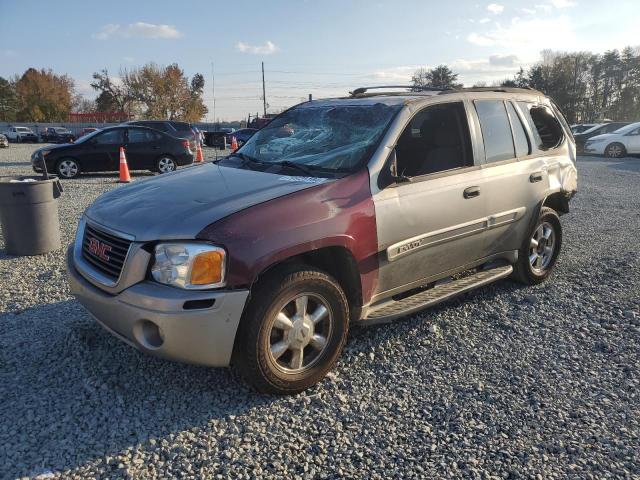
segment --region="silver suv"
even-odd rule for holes
[[[143,351],[172,359],[213,366],[233,365],[260,391],[292,394],[315,384],[332,368],[345,343],[349,325],[386,322],[430,306],[477,287],[510,276],[526,284],[540,283],[551,274],[560,251],[563,235],[560,220],[577,188],[574,139],[557,106],[539,92],[525,89],[473,89],[392,93],[362,88],[343,98],[306,102],[281,113],[230,156],[107,192],[86,210],[67,262],[72,292],[106,329]]]

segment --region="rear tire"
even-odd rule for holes
[[[627,155],[626,149],[624,145],[618,142],[614,142],[606,147],[604,152],[606,157],[611,158],[621,158]]]
[[[293,394],[303,391],[320,381],[335,364],[344,347],[348,332],[349,307],[345,294],[335,279],[325,273],[310,267],[302,267],[269,274],[257,284],[242,319],[234,345],[233,364],[245,380],[259,392],[279,394]]]
[[[562,230],[559,215],[552,209],[544,206],[540,212],[539,218],[532,231],[526,238],[518,253],[518,260],[514,267],[513,278],[526,285],[536,285],[546,280],[553,271],[562,245]]]
[[[171,157],[167,155],[163,155],[157,160],[156,165],[156,171],[161,174],[165,173],[169,173],[176,170],[177,166],[175,160]]]

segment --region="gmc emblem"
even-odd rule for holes
[[[96,256],[106,262],[110,261],[108,254],[111,250],[111,246],[101,242],[97,238],[90,237],[89,242],[88,249],[90,253]]]

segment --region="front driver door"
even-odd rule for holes
[[[474,164],[468,124],[468,115],[462,101],[428,107],[417,113],[401,135],[392,156],[397,155],[397,174],[405,176],[373,195],[376,213],[379,250],[379,283],[375,299],[387,297],[395,293],[425,284],[432,278],[470,264],[486,256],[484,236],[487,222],[487,206],[483,189],[483,171]]]
[[[117,129],[107,130],[99,134],[87,141],[82,143],[83,148],[78,156],[80,161],[82,170],[86,172],[115,171],[119,169],[119,149],[124,143],[123,129]]]

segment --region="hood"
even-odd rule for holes
[[[117,231],[134,236],[137,241],[193,239],[206,226],[236,212],[269,200],[305,189],[332,180],[324,178],[296,177],[220,166],[213,163],[206,163],[131,184],[108,192],[99,197],[85,212],[88,219]]]

